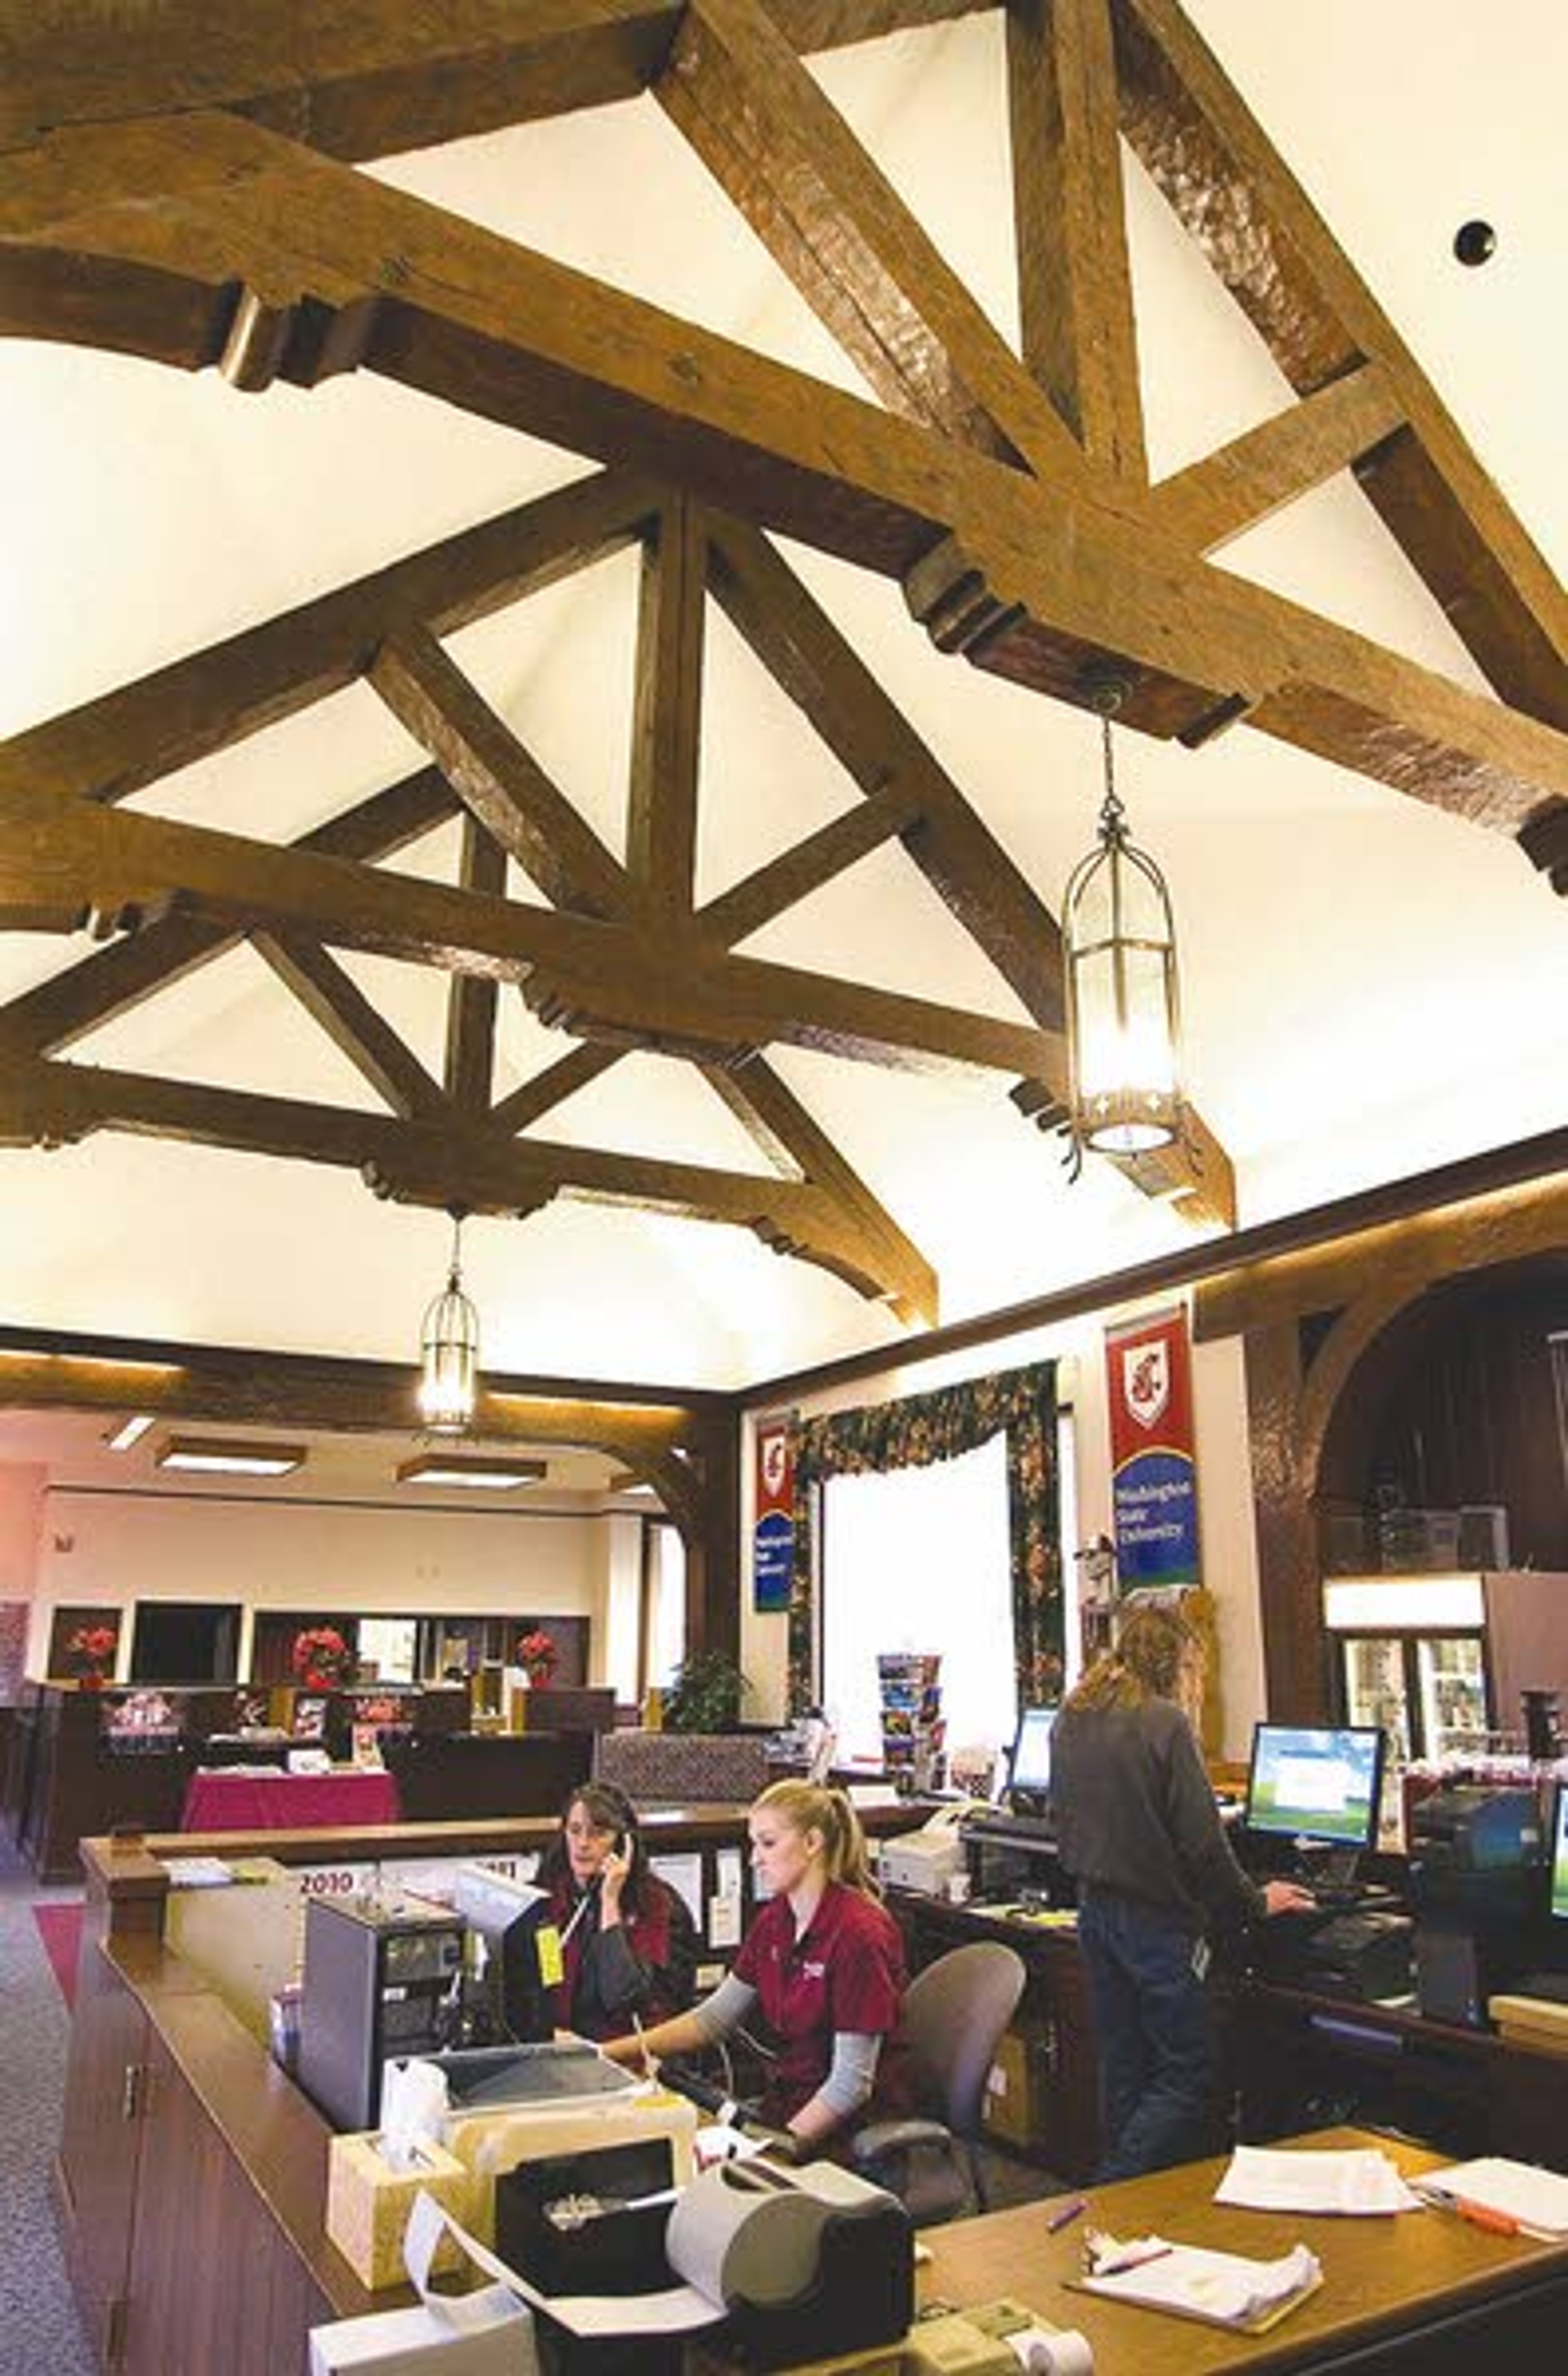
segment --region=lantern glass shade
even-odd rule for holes
[[[1070,880],[1064,903],[1063,930],[1075,1130],[1081,1144],[1100,1152],[1124,1156],[1143,1154],[1173,1139],[1180,1128],[1179,1002],[1173,925],[1167,886],[1155,862],[1128,840],[1118,815],[1101,820],[1099,847],[1080,862]]]
[[[478,1378],[479,1334],[477,1311],[461,1288],[459,1273],[454,1265],[445,1290],[432,1301],[425,1313],[422,1333],[422,1371],[418,1399],[425,1426],[437,1432],[461,1432],[469,1424],[474,1413]]]

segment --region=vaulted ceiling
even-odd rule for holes
[[[286,7],[0,10],[17,51],[0,99],[0,315],[14,627],[0,696],[0,1211],[12,1324],[390,1359],[408,1356],[458,1206],[490,1358],[516,1370],[728,1384],[978,1310],[1561,1123],[1568,1065],[1568,624],[1550,558],[1568,529],[1550,362],[1564,175],[1550,94],[1568,38],[1524,0],[1432,41],[1430,9],[1075,0],[520,5],[368,9],[302,28]],[[1058,897],[1098,805],[1094,680],[1109,664],[1128,681],[1120,767],[1134,828],[1170,873],[1183,954],[1191,1124],[1177,1149],[1068,1182],[1054,1129],[1064,1087]],[[1448,243],[1470,212],[1497,221],[1495,260],[1467,274]]]

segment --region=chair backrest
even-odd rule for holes
[[[643,1808],[660,1803],[678,1805],[705,1802],[749,1802],[766,1788],[768,1776],[766,1740],[762,1735],[700,1735],[664,1731],[619,1730],[601,1733],[595,1740],[594,1768],[595,1778],[613,1782]]]
[[[1026,1984],[1026,1967],[1019,1954],[1000,1942],[977,1942],[952,1950],[923,1968],[909,1985],[904,2001],[902,2030],[913,2052],[928,2110],[958,2137],[971,2138],[979,2134],[986,2081],[1000,2041]]]

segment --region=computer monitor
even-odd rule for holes
[[[1375,1847],[1380,1811],[1384,1738],[1380,1727],[1304,1727],[1260,1723],[1255,1726],[1247,1789],[1246,1824],[1249,1831],[1356,1856]]]
[[[1029,1706],[1021,1710],[1009,1760],[1008,1794],[1009,1803],[1017,1811],[1042,1811],[1049,1796],[1051,1775],[1051,1736],[1058,1712],[1055,1707]]]
[[[1549,1883],[1549,1913],[1555,1921],[1568,1927],[1568,1780],[1559,1780],[1555,1795],[1555,1818],[1552,1831]]]

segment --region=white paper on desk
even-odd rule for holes
[[[423,2189],[416,2197],[405,2235],[405,2259],[410,2279],[425,2299],[450,2315],[465,2301],[493,2299],[489,2288],[482,2296],[457,2297],[430,2294],[430,2274],[437,2245],[448,2232],[470,2261],[509,2292],[578,2335],[627,2335],[646,2333],[680,2334],[717,2323],[726,2313],[693,2287],[680,2284],[657,2293],[612,2298],[546,2295],[463,2229]]]
[[[1393,2160],[1378,2148],[1280,2151],[1238,2145],[1214,2198],[1218,2203],[1240,2207],[1350,2216],[1384,2215],[1420,2207],[1420,2199],[1404,2180]]]
[[[702,1853],[675,1853],[660,1852],[647,1857],[648,1870],[682,1898],[700,1933],[704,1924]]]
[[[1503,2156],[1488,2156],[1428,2172],[1419,2182],[1421,2192],[1441,2204],[1468,2203],[1515,2220],[1524,2232],[1553,2241],[1568,2238],[1568,2177]]]
[[[1304,2245],[1268,2262],[1197,2247],[1171,2244],[1158,2257],[1152,2257],[1123,2272],[1079,2280],[1082,2289],[1107,2299],[1166,2310],[1230,2326],[1242,2324],[1310,2292],[1321,2282],[1321,2267],[1314,2254]]]

